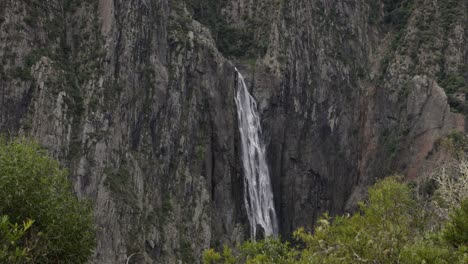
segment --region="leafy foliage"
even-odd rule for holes
[[[193,18],[205,25],[209,27],[219,49],[223,54],[230,57],[245,58],[255,58],[266,52],[267,45],[264,41],[260,41],[255,38],[255,29],[261,21],[253,21],[253,19],[247,18],[245,20],[245,25],[239,26],[241,25],[234,26],[230,24],[222,14],[222,10],[226,4],[226,0],[195,0],[189,2],[189,6],[193,12]]]
[[[467,250],[468,244],[468,199],[465,199],[462,203],[460,208],[454,211],[448,224],[443,231],[443,236],[445,240],[455,247],[465,247],[465,250]]]
[[[25,247],[29,263],[85,263],[94,249],[95,233],[92,221],[91,209],[89,205],[80,201],[73,195],[71,185],[67,178],[67,172],[59,167],[58,162],[48,157],[45,151],[35,142],[24,139],[20,139],[9,142],[3,139],[0,143],[0,202],[0,215],[8,215],[13,223],[17,223],[27,219],[35,219],[34,225],[18,229],[14,226],[11,232],[23,235],[18,237],[15,243],[20,249]],[[28,231],[26,235],[20,231]]]
[[[203,262],[207,264],[213,264],[223,262],[221,263],[230,264],[234,264],[236,263],[236,259],[233,254],[231,249],[225,246],[222,253],[219,253],[212,249],[210,249],[204,252],[203,258]]]
[[[26,221],[21,225],[15,224],[11,224],[9,220],[8,216],[0,216],[0,263],[21,263],[27,260],[28,249],[23,246],[17,244],[23,238],[26,233],[31,227],[34,221],[30,219]]]
[[[414,204],[409,187],[398,182],[396,178],[388,178],[378,183],[369,190],[369,202],[360,204],[361,212],[350,216],[341,216],[336,218],[332,224],[328,216],[320,219],[314,235],[307,234],[300,230],[294,235],[306,243],[306,252],[302,255],[302,260],[311,260],[315,263],[335,263],[339,259],[344,259],[350,262],[361,263],[373,261],[380,263],[394,263],[406,243],[410,241],[413,234]]]
[[[447,76],[443,76],[440,81],[441,82],[440,84],[444,89],[447,93],[454,93],[458,92],[462,93],[467,92],[467,90],[465,80],[463,76],[461,75],[449,75]]]
[[[437,236],[433,236],[429,239],[426,239],[418,241],[413,244],[410,244],[405,247],[400,256],[400,262],[405,264],[422,263],[438,263],[443,264],[460,263],[458,254],[453,254],[454,249],[448,246],[441,240]]]
[[[307,233],[302,228],[293,233],[297,243],[293,246],[278,239],[268,238],[264,241],[252,242],[246,242],[234,251],[224,249],[223,254],[218,253],[212,249],[205,252],[204,259],[204,264],[225,263],[247,263],[252,264],[275,263],[287,264],[326,263],[456,263],[467,263],[468,257],[467,247],[468,243],[468,199],[464,200],[460,208],[454,209],[448,221],[440,224],[444,229],[434,230],[428,227],[434,218],[429,217],[435,212],[428,212],[426,207],[421,206],[413,190],[408,184],[402,183],[400,177],[389,177],[377,183],[369,189],[368,201],[360,203],[360,211],[352,215],[338,216],[333,219],[326,214],[318,220],[314,233]],[[438,190],[437,195],[445,192]]]

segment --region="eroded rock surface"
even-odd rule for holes
[[[315,218],[326,210],[336,215],[352,209],[368,185],[379,178],[398,172],[412,179],[425,170],[434,154],[434,143],[455,131],[465,131],[468,50],[467,3],[462,0],[333,1],[231,0],[134,0],[66,1],[6,0],[0,3],[0,133],[34,136],[70,170],[76,193],[93,201],[98,229],[98,242],[93,263],[123,263],[131,256],[131,263],[198,263],[205,248],[243,241],[249,233],[242,192],[242,172],[235,103],[235,72],[229,60],[233,61],[249,78],[250,89],[258,101],[282,236],[287,237],[298,227],[312,228]]]

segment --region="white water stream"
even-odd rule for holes
[[[235,100],[236,101],[242,147],[242,160],[244,172],[244,200],[251,228],[251,236],[254,240],[257,233],[257,226],[259,225],[263,228],[265,236],[275,236],[278,232],[277,218],[273,200],[273,195],[270,177],[265,155],[265,147],[260,138],[261,132],[260,120],[257,111],[257,103],[248,90],[243,77],[240,72],[236,68],[237,76],[237,92]]]

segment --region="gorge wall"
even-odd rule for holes
[[[233,61],[248,78],[249,88],[258,102],[281,234],[287,238],[295,228],[304,226],[311,230],[316,217],[326,211],[337,214],[353,209],[356,202],[363,197],[365,188],[379,178],[398,172],[412,179],[458,150],[446,153],[438,148],[443,138],[464,138],[468,73],[468,0],[354,0],[342,1],[320,0],[186,0],[85,0],[3,0],[0,4],[0,134],[33,136],[69,169],[76,193],[93,201],[98,229],[98,240],[94,263],[123,263],[134,253],[130,263],[197,263],[204,248],[239,242],[249,237],[248,221],[243,200],[243,180],[236,107],[234,99],[236,73],[229,60]]]

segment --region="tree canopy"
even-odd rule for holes
[[[275,263],[280,264],[347,263],[448,263],[468,263],[468,204],[467,193],[456,198],[462,202],[447,203],[443,204],[452,204],[452,208],[445,208],[451,213],[446,219],[439,214],[440,210],[438,200],[446,200],[449,196],[439,197],[448,190],[443,185],[449,181],[451,186],[458,184],[463,188],[468,173],[468,169],[454,177],[443,175],[437,178],[439,190],[434,197],[421,199],[417,195],[419,188],[403,183],[399,177],[391,177],[381,180],[369,189],[367,201],[359,203],[359,211],[352,215],[338,216],[332,218],[326,214],[318,220],[314,232],[310,234],[301,228],[294,233],[294,245],[271,237],[261,241],[248,241],[232,249],[225,247],[222,251],[218,252],[213,249],[205,251],[203,260],[205,264],[221,263],[228,264],[240,263],[257,264]]]
[[[77,199],[72,190],[67,171],[61,168],[58,162],[48,156],[46,151],[35,142],[27,139],[18,139],[9,141],[5,139],[0,139],[0,263],[85,263],[91,254],[95,244],[95,232],[92,217],[92,210],[89,203]]]

